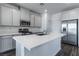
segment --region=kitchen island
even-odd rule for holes
[[[20,36],[16,36],[12,38],[15,40],[16,40],[16,56],[53,56],[57,54],[61,49],[61,37],[65,35],[64,34],[58,33],[51,33],[47,35],[38,36],[40,35],[34,35],[36,34],[32,35]]]

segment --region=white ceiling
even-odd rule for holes
[[[40,3],[19,3],[17,4],[21,6],[29,9],[35,11],[39,13],[43,13],[46,8],[48,10],[48,14],[49,13],[53,14],[59,12],[66,10],[69,10],[74,8],[78,8],[79,4],[77,3],[45,3],[45,5],[43,6],[40,5]]]

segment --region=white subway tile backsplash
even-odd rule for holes
[[[7,33],[7,34],[12,33],[18,33],[18,28],[16,27],[0,27],[0,34],[4,34]]]
[[[0,34],[5,34],[14,33],[18,33],[18,29],[23,27],[0,27]],[[29,31],[34,32],[41,32],[41,28],[29,28],[28,27]]]

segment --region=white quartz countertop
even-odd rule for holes
[[[0,36],[5,36],[16,35],[21,35],[21,33],[0,33]]]
[[[13,37],[14,41],[15,39],[17,43],[18,42],[28,49],[29,50],[31,50],[33,48],[48,42],[52,40],[54,40],[61,37],[65,35],[66,34],[56,33],[51,33],[51,34],[40,36],[33,34],[35,35],[31,35],[21,36],[17,36]]]

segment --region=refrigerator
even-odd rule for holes
[[[79,46],[78,45],[78,19],[73,19],[75,20],[68,20],[62,21],[62,33],[67,34],[62,38],[62,42],[65,43],[75,45]]]

